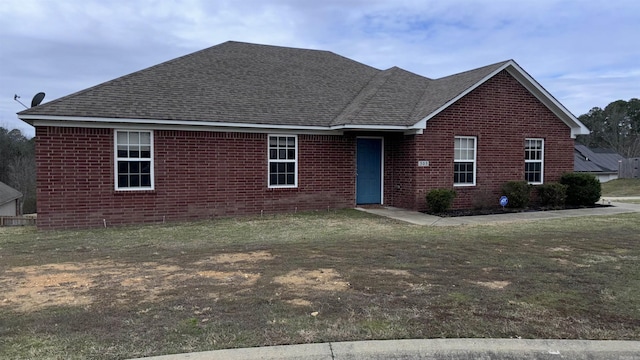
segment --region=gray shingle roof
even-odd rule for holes
[[[621,161],[625,157],[610,149],[593,149],[581,144],[576,144],[574,148],[574,171],[579,172],[605,172],[614,173],[618,172],[619,164],[620,159]]]
[[[395,67],[382,71],[327,51],[299,49],[234,42],[226,42],[101,84],[21,112],[18,115],[104,118],[170,121],[198,121],[263,125],[306,126],[366,125],[395,126],[412,126],[506,63],[499,63],[439,79],[430,79]]]
[[[180,120],[289,125],[327,125],[339,114],[379,70],[326,51],[309,50],[231,42],[226,42],[113,80],[22,112],[20,114],[37,115],[168,120]]]
[[[378,72],[360,92],[344,111],[330,125],[341,125],[345,124],[360,125],[396,125],[405,126],[417,123],[411,119],[412,112],[431,80],[395,67],[387,70]]]
[[[0,182],[0,205],[3,205],[11,201],[13,201],[22,197],[23,195],[22,193],[15,189],[2,182]]]

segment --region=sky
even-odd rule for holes
[[[272,0],[1,0],[0,5],[0,126],[10,129],[18,128],[27,136],[34,136],[34,129],[17,118],[16,113],[24,109],[14,96],[28,107],[35,93],[46,92],[44,103],[135,71],[230,40],[300,48],[327,50],[380,69],[396,66],[430,78],[438,78],[512,58],[575,116],[584,114],[594,107],[605,107],[610,101],[640,98],[640,1],[630,0]]]

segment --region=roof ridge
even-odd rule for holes
[[[261,44],[242,41],[229,40],[222,43],[203,49],[204,50],[214,47],[226,44],[232,44],[245,45],[259,47],[272,48],[276,48],[294,50],[309,51],[329,53],[334,53],[328,50],[308,48],[304,48],[292,46],[288,46],[268,44]],[[196,51],[196,52],[190,54],[194,54],[200,51]]]
[[[461,72],[441,77],[442,78],[433,79],[434,81],[438,81],[453,77],[459,76],[478,71],[493,67],[499,67],[515,60],[511,59],[508,59],[510,60],[506,60],[487,65],[478,67],[473,69],[466,70]]]

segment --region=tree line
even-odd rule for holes
[[[14,188],[23,194],[21,201],[22,213],[36,213],[36,177],[35,154],[35,138],[28,139],[17,129],[10,130],[0,127],[0,181]]]
[[[593,148],[603,148],[612,149],[619,153],[626,158],[640,157],[640,99],[633,98],[628,101],[620,100],[615,101],[607,105],[604,109],[597,107],[592,108],[588,113],[577,118],[591,130],[591,135],[579,136],[577,142]]]

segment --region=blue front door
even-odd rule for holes
[[[382,204],[382,139],[357,138],[357,151],[356,199],[357,204]]]

